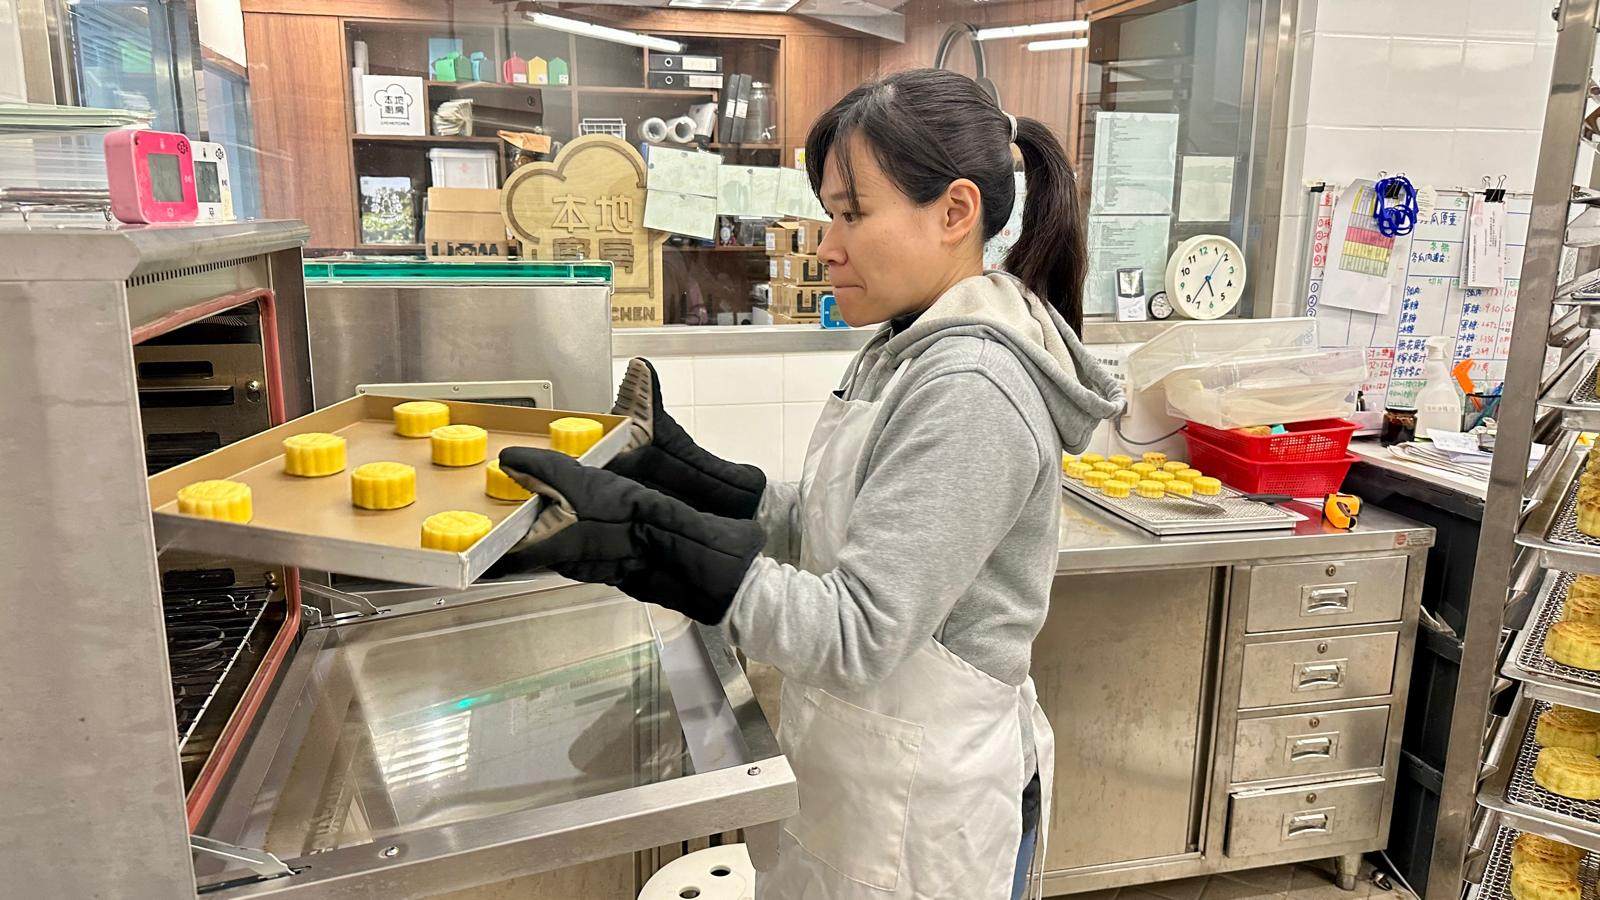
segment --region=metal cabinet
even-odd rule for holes
[[[1238,548],[1218,547],[1216,536],[1148,545],[1131,566],[1107,550],[1118,542],[1100,520],[1075,511],[1063,530],[1080,529],[1095,546],[1079,564],[1110,571],[1059,571],[1049,617],[1035,645],[1033,675],[1057,738],[1057,780],[1046,864],[1046,894],[1072,893],[1333,856],[1351,885],[1360,853],[1383,848],[1388,832],[1429,533],[1374,510],[1372,532],[1336,535],[1311,522],[1303,534],[1267,539],[1241,538]]]

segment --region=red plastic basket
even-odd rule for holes
[[[1209,442],[1195,433],[1186,433],[1190,464],[1234,488],[1247,493],[1276,493],[1299,497],[1314,497],[1337,491],[1357,457],[1347,453],[1334,460],[1263,461],[1244,458]]]
[[[1358,425],[1342,419],[1325,419],[1284,425],[1286,433],[1263,436],[1248,435],[1235,430],[1221,430],[1190,421],[1185,428],[1187,433],[1198,437],[1215,447],[1248,460],[1267,462],[1312,461],[1335,461],[1343,459],[1347,452],[1349,442]]]

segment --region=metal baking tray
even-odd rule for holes
[[[1222,513],[1216,513],[1178,500],[1145,498],[1135,495],[1128,498],[1111,498],[1085,486],[1077,480],[1064,478],[1062,484],[1067,491],[1112,513],[1151,533],[1162,536],[1188,534],[1289,529],[1307,518],[1301,514],[1272,505],[1245,499],[1242,493],[1224,485],[1221,494],[1200,499],[1222,506]]]
[[[1566,572],[1549,571],[1545,575],[1528,617],[1526,626],[1517,633],[1502,671],[1505,676],[1524,682],[1524,694],[1536,699],[1600,712],[1600,672],[1579,669],[1553,661],[1544,654],[1543,647],[1550,626],[1561,619],[1567,591],[1575,576]]]
[[[543,503],[538,497],[521,503],[499,501],[485,495],[483,466],[445,467],[431,463],[431,441],[394,434],[391,408],[407,399],[365,393],[244,439],[148,478],[158,547],[194,550],[399,583],[465,589],[525,535]],[[626,417],[442,400],[451,410],[451,422],[477,425],[487,430],[489,460],[510,445],[549,447],[548,424],[561,416],[579,415],[602,423],[603,438],[580,458],[587,465],[602,466],[629,446],[633,434]],[[416,467],[418,501],[400,510],[362,510],[350,504],[350,471],[363,463],[382,460],[403,462]],[[254,515],[249,523],[234,523],[183,515],[176,512],[176,494],[184,485],[207,479],[231,479],[252,487]],[[313,431],[336,433],[348,439],[346,471],[322,478],[304,478],[283,474],[281,442],[290,435]],[[483,513],[496,523],[489,534],[459,554],[420,547],[421,522],[430,514],[454,509]]]
[[[1489,849],[1487,864],[1481,881],[1469,890],[1469,900],[1511,900],[1510,883],[1512,850],[1515,842],[1522,832],[1509,826],[1501,824]],[[1595,886],[1600,877],[1600,862],[1593,853],[1589,853],[1581,860],[1578,877],[1582,890],[1582,900],[1600,900]]]
[[[1563,427],[1574,430],[1600,430],[1600,396],[1596,392],[1596,363],[1600,358],[1593,354],[1587,354],[1564,370],[1539,399],[1539,406],[1560,410]],[[1600,319],[1596,319],[1596,327],[1600,327]],[[1588,325],[1589,319],[1585,319],[1584,324]]]
[[[1486,808],[1501,813],[1506,824],[1569,843],[1593,852],[1600,852],[1600,801],[1583,801],[1560,796],[1546,790],[1533,781],[1532,772],[1540,748],[1534,737],[1537,716],[1552,705],[1523,695],[1490,750],[1488,773],[1479,791],[1478,800]]]
[[[1534,500],[1515,539],[1517,544],[1538,551],[1540,565],[1569,572],[1600,574],[1600,538],[1588,536],[1578,530],[1576,516],[1578,477],[1585,464],[1585,453],[1575,449],[1568,454],[1551,480],[1550,487]]]

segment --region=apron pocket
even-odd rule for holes
[[[923,726],[858,707],[817,688],[808,688],[801,692],[785,691],[783,746],[795,773],[799,796],[800,813],[785,822],[785,829],[806,853],[850,880],[890,892],[897,888],[904,846],[910,796],[917,769],[923,736]]]

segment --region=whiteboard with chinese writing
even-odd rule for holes
[[[1370,313],[1321,305],[1320,300],[1339,188],[1330,186],[1311,195],[1314,202],[1303,312],[1318,319],[1320,342],[1327,347],[1361,347],[1367,350],[1368,378],[1361,391],[1365,410],[1381,410],[1389,401],[1408,406],[1422,385],[1426,338],[1436,335],[1455,336],[1455,360],[1471,359],[1470,372],[1476,391],[1489,392],[1502,382],[1509,354],[1518,283],[1531,206],[1531,195],[1507,194],[1507,278],[1502,289],[1463,288],[1469,194],[1463,191],[1439,191],[1433,211],[1408,236],[1396,240],[1396,250],[1404,248],[1398,268],[1390,274],[1396,286],[1396,299],[1385,313]]]

